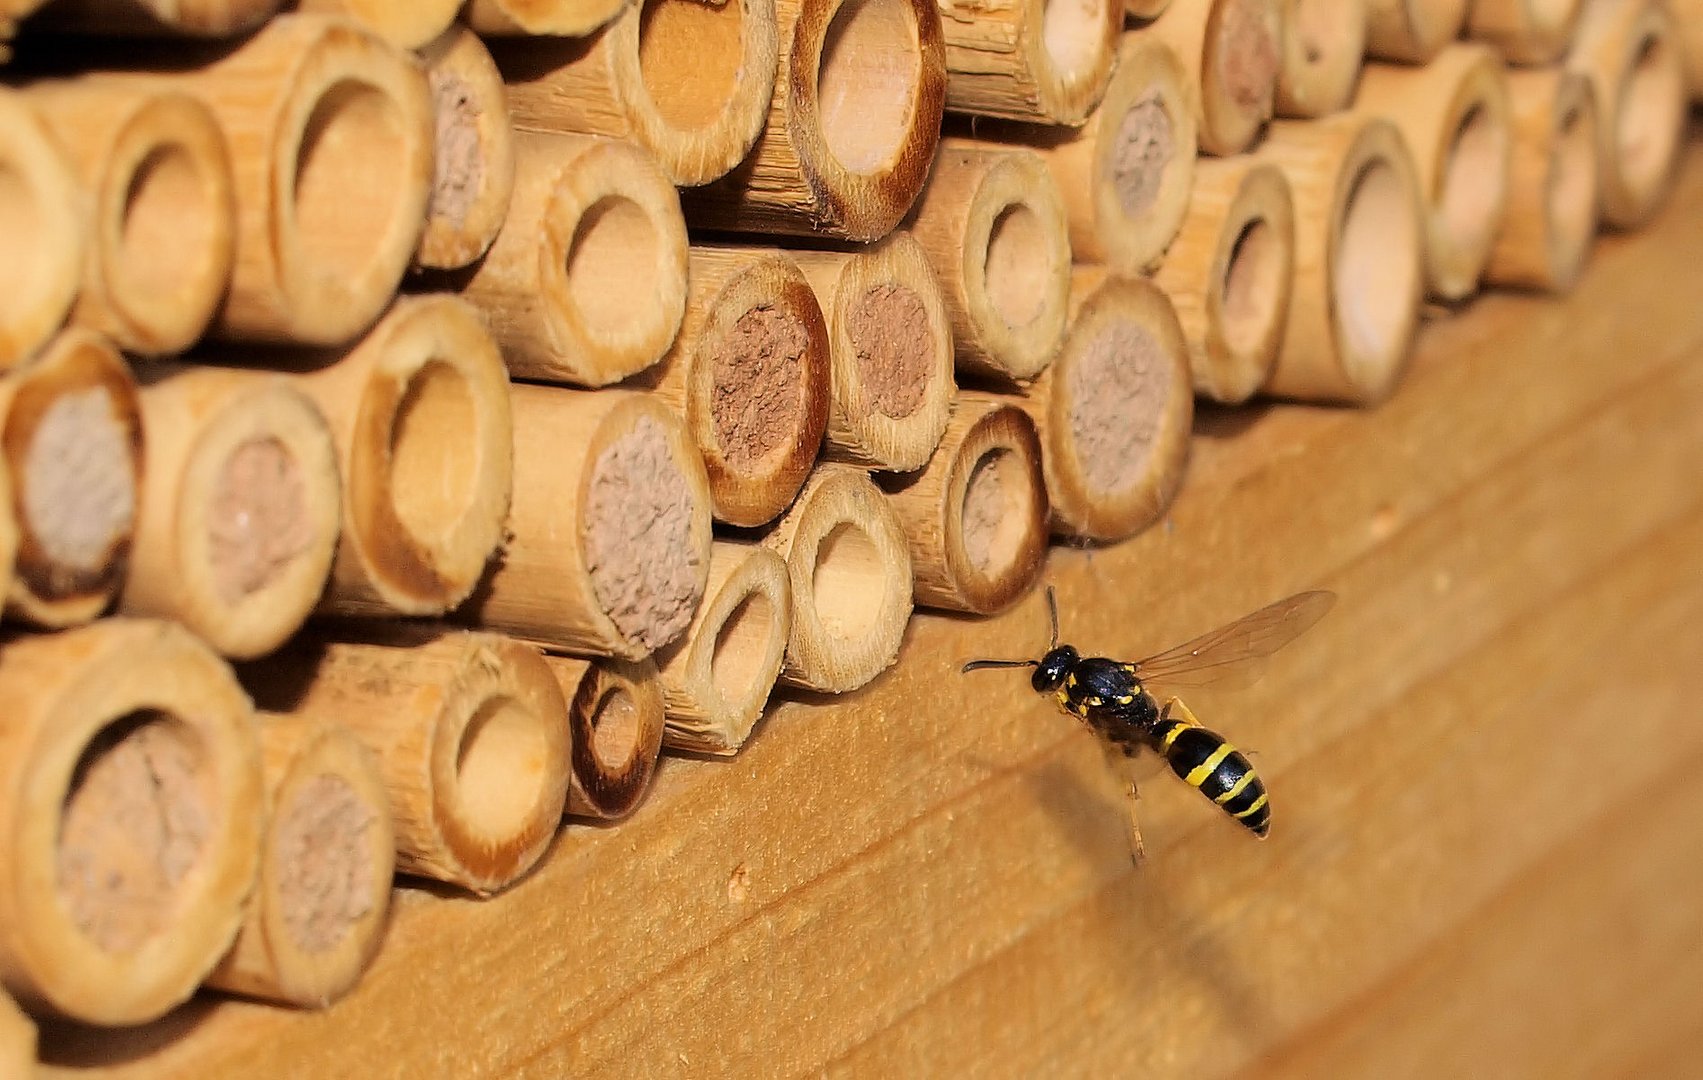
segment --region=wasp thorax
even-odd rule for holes
[[[1052,649],[1041,659],[1032,678],[1032,686],[1038,692],[1049,692],[1057,688],[1064,680],[1080,659],[1076,650],[1068,645],[1061,645]]]

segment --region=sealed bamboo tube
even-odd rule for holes
[[[13,535],[16,539],[16,565],[6,602],[8,615],[41,627],[61,628],[93,620],[109,606],[124,581],[132,544],[145,459],[138,391],[129,366],[112,346],[87,330],[62,331],[37,361],[0,381],[0,438],[11,495],[10,512],[0,514],[8,533],[0,542],[4,563],[10,567]]]
[[[175,366],[151,368],[141,396],[147,452],[131,565],[118,601],[124,613],[177,619],[226,656],[246,660],[275,650],[299,628],[319,600],[331,568],[340,529],[340,484],[335,445],[321,412],[282,375]]]
[[[1467,17],[1467,33],[1469,37],[1494,45],[1509,64],[1533,65],[1553,63],[1562,57],[1571,41],[1581,7],[1581,0],[1471,0]],[[1669,0],[1675,12],[1682,10],[1683,4]]]
[[[6,182],[0,185],[0,279],[0,370],[12,369],[28,361],[63,324],[78,290],[87,240],[73,170],[24,94],[0,87],[0,175]]]
[[[420,51],[431,97],[435,125],[433,181],[423,229],[414,259],[418,268],[457,269],[473,262],[488,250],[506,218],[515,180],[514,136],[508,113],[506,92],[497,66],[481,40],[464,26],[457,25]]]
[[[535,648],[484,632],[419,633],[405,644],[300,641],[265,661],[245,666],[241,677],[262,711],[286,714],[299,724],[327,723],[345,726],[375,752],[394,823],[397,871],[451,883],[483,896],[501,890],[531,869],[553,836],[566,799],[569,743],[565,702],[548,666]]]
[[[1123,0],[1076,0],[1070,1],[1014,0],[992,5],[972,0],[939,0],[947,69],[946,108],[956,112],[1072,126],[1082,123],[1101,99],[1112,70],[1124,15]]]
[[[832,395],[824,452],[831,458],[880,469],[909,470],[925,464],[944,431],[954,390],[952,332],[940,286],[917,240],[899,231],[877,245],[852,253],[801,250],[791,253],[821,302],[829,333]]]
[[[1293,284],[1295,233],[1294,210],[1289,185],[1280,168],[1245,156],[1200,161],[1188,216],[1154,279],[1173,302],[1188,350],[1190,372],[1196,393],[1223,403],[1237,404],[1253,396],[1268,380],[1282,344]]]
[[[1513,70],[1508,74],[1513,135],[1508,207],[1485,269],[1486,282],[1563,292],[1571,288],[1585,264],[1598,221],[1596,108],[1589,81],[1578,73],[1554,69]]]
[[[223,59],[170,79],[210,105],[232,147],[237,213],[236,254],[231,286],[212,328],[216,337],[336,346],[362,333],[385,308],[418,245],[433,177],[433,116],[425,78],[411,57],[344,20],[292,14],[280,16]]]
[[[184,628],[165,621],[112,619],[60,634],[14,638],[0,652],[0,791],[0,851],[0,980],[24,1003],[95,1025],[129,1025],[153,1020],[186,999],[230,945],[256,872],[263,793],[250,702],[227,666]]]
[[[967,392],[959,394],[945,437],[927,467],[915,473],[883,477],[881,483],[906,536],[914,573],[913,594],[917,605],[985,615],[1004,610],[1029,590],[1041,572],[1046,557],[1049,515],[1039,438],[1031,416],[1008,398]]]
[[[887,498],[863,471],[847,465],[827,464],[818,467],[785,517],[764,538],[762,542],[786,559],[792,607],[791,626],[780,684],[831,693],[849,692],[867,684],[894,662],[913,606],[913,568],[903,529]]]
[[[888,234],[905,216],[926,180],[939,135],[946,85],[941,19],[932,0],[776,0],[778,69],[772,100],[763,129],[746,160],[730,176],[684,193],[692,224],[706,228],[871,241]]]
[[[1410,149],[1426,204],[1424,256],[1426,285],[1429,295],[1448,302],[1462,299],[1475,292],[1506,207],[1512,134],[1505,66],[1491,47],[1459,42],[1444,49],[1422,67],[1382,64],[1367,65],[1354,107],[1395,123]]]
[[[566,705],[570,762],[565,813],[571,816],[602,820],[617,820],[628,816],[640,803],[654,778],[664,734],[664,701],[653,660],[633,662],[603,660],[595,662],[548,655],[544,658],[557,682]]]
[[[1184,68],[1186,85],[1197,123],[1199,146],[1202,153],[1221,155],[1240,153],[1254,141],[1264,123],[1273,115],[1283,36],[1276,0],[1199,0],[1170,8],[1165,16],[1136,34],[1158,37],[1173,49]]]
[[[152,356],[181,352],[195,342],[206,329],[230,282],[234,251],[235,213],[231,165],[224,137],[210,110],[194,97],[171,88],[97,76],[33,85],[28,97],[53,132],[77,177],[86,215],[88,242],[71,323],[96,330],[130,353]]]
[[[959,369],[1011,380],[1031,379],[1049,362],[1063,334],[1067,306],[1071,253],[1064,201],[1043,160],[1036,154],[963,145],[944,139],[928,183],[909,220],[908,230],[921,246],[939,280],[952,325],[952,339]]]
[[[262,714],[258,728],[268,807],[257,881],[234,945],[207,978],[207,986],[273,1002],[310,1007],[325,1007],[351,990],[375,955],[387,921],[396,856],[394,824],[377,757],[344,726]]]
[[[687,290],[687,237],[676,191],[645,152],[624,141],[591,136],[517,132],[517,179],[505,225],[462,292],[482,310],[515,376],[596,387],[619,381],[656,363],[669,348],[680,328]]]
[[[1030,414],[1038,430],[1052,533],[1082,540],[1114,542],[1136,534],[1161,518],[1180,487],[1187,464],[1194,398],[1181,328],[1169,298],[1147,279],[1107,275],[1103,268],[1079,267],[1072,274],[1072,323],[1059,356],[1024,397],[1016,400]]]
[[[1296,214],[1295,273],[1283,344],[1266,391],[1276,397],[1369,404],[1386,399],[1404,373],[1417,323],[1424,281],[1423,247],[1424,211],[1412,156],[1394,125],[1380,118],[1350,113],[1315,121],[1276,123],[1257,156],[1282,168],[1290,184]]]
[[[779,676],[790,632],[792,614],[789,576],[784,558],[765,547],[718,539],[712,546],[709,578],[704,600],[684,638],[658,652],[657,663],[667,717],[664,741],[671,748],[722,755],[734,755],[749,737]]]
[[[1365,0],[1367,19],[1366,47],[1369,55],[1377,58],[1412,63],[1427,63],[1447,45],[1458,38],[1465,20],[1469,0]]]
[[[1566,67],[1591,79],[1597,106],[1597,152],[1602,221],[1612,226],[1631,229],[1648,221],[1666,201],[1677,173],[1688,96],[1674,18],[1661,0],[1586,0]]]
[[[1366,0],[1284,0],[1283,56],[1277,84],[1275,112],[1282,117],[1318,118],[1345,108],[1350,101],[1362,64],[1365,49]]]
[[[695,246],[690,250],[689,297],[681,332],[663,361],[644,376],[646,382],[684,418],[706,467],[715,520],[738,526],[757,526],[771,521],[789,505],[816,461],[827,425],[831,390],[828,329],[817,298],[795,263],[783,253]]]
[[[498,46],[516,127],[540,131],[567,131],[629,139],[651,154],[672,184],[695,187],[725,175],[746,157],[764,127],[774,90],[777,38],[774,0],[726,0],[714,4],[691,0],[649,0],[628,4],[610,25],[584,41],[536,38],[507,41]]]
[[[468,0],[464,15],[466,22],[482,36],[509,36],[530,35],[570,37],[584,37],[606,23],[623,9],[624,0]]]
[[[0,1075],[21,1078],[36,1076],[38,1035],[35,1024],[6,993],[0,991]]]
[[[707,474],[684,423],[651,394],[632,390],[577,391],[517,384],[511,389],[515,433],[514,494],[504,557],[460,614],[480,624],[571,653],[639,660],[684,634],[703,595],[708,570],[711,518]]]
[[[84,34],[121,37],[136,36],[182,36],[216,38],[234,37],[259,27],[283,6],[283,0],[54,0],[37,19],[44,27]]]
[[[306,13],[349,18],[398,47],[405,49],[418,49],[433,41],[449,28],[462,4],[460,0],[297,0],[295,9]]]

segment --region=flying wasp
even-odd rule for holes
[[[1082,656],[1069,644],[1060,645],[1056,598],[1050,585],[1046,591],[1051,631],[1047,652],[1039,659],[969,661],[962,670],[1034,667],[1031,685],[1038,694],[1053,695],[1060,710],[1084,723],[1099,739],[1109,764],[1122,775],[1130,803],[1131,849],[1138,860],[1143,852],[1134,803],[1137,794],[1131,764],[1144,744],[1163,756],[1172,771],[1261,839],[1268,834],[1271,816],[1266,787],[1249,760],[1222,736],[1200,724],[1184,703],[1173,695],[1160,704],[1147,687],[1181,688],[1230,681],[1253,681],[1257,661],[1269,656],[1316,623],[1335,604],[1334,592],[1312,591],[1296,594],[1174,648],[1134,662]]]

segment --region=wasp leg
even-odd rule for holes
[[[1102,742],[1101,747],[1109,766],[1122,781],[1127,808],[1130,851],[1133,865],[1139,866],[1144,860],[1145,854],[1139,822],[1138,802],[1139,793],[1134,771],[1135,761],[1123,748]]]
[[[1181,714],[1178,718],[1181,722],[1195,726],[1203,726],[1188,707],[1178,697],[1171,697],[1166,700],[1162,706],[1159,715],[1161,721],[1170,720],[1173,709]]]

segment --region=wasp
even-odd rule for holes
[[[1143,745],[1159,753],[1175,775],[1213,801],[1225,813],[1263,840],[1269,833],[1271,814],[1266,786],[1246,756],[1221,735],[1203,726],[1177,696],[1160,703],[1148,686],[1179,688],[1225,682],[1240,675],[1246,682],[1256,675],[1256,662],[1271,655],[1316,623],[1335,603],[1335,593],[1319,590],[1295,594],[1174,648],[1134,662],[1081,656],[1071,644],[1060,644],[1056,597],[1050,585],[1046,591],[1051,631],[1047,652],[1038,659],[969,661],[961,670],[1034,667],[1031,684],[1036,693],[1053,696],[1060,710],[1084,723],[1097,737],[1111,767],[1122,775],[1128,796],[1132,853],[1139,861],[1143,852],[1134,803],[1137,794],[1131,766]]]

